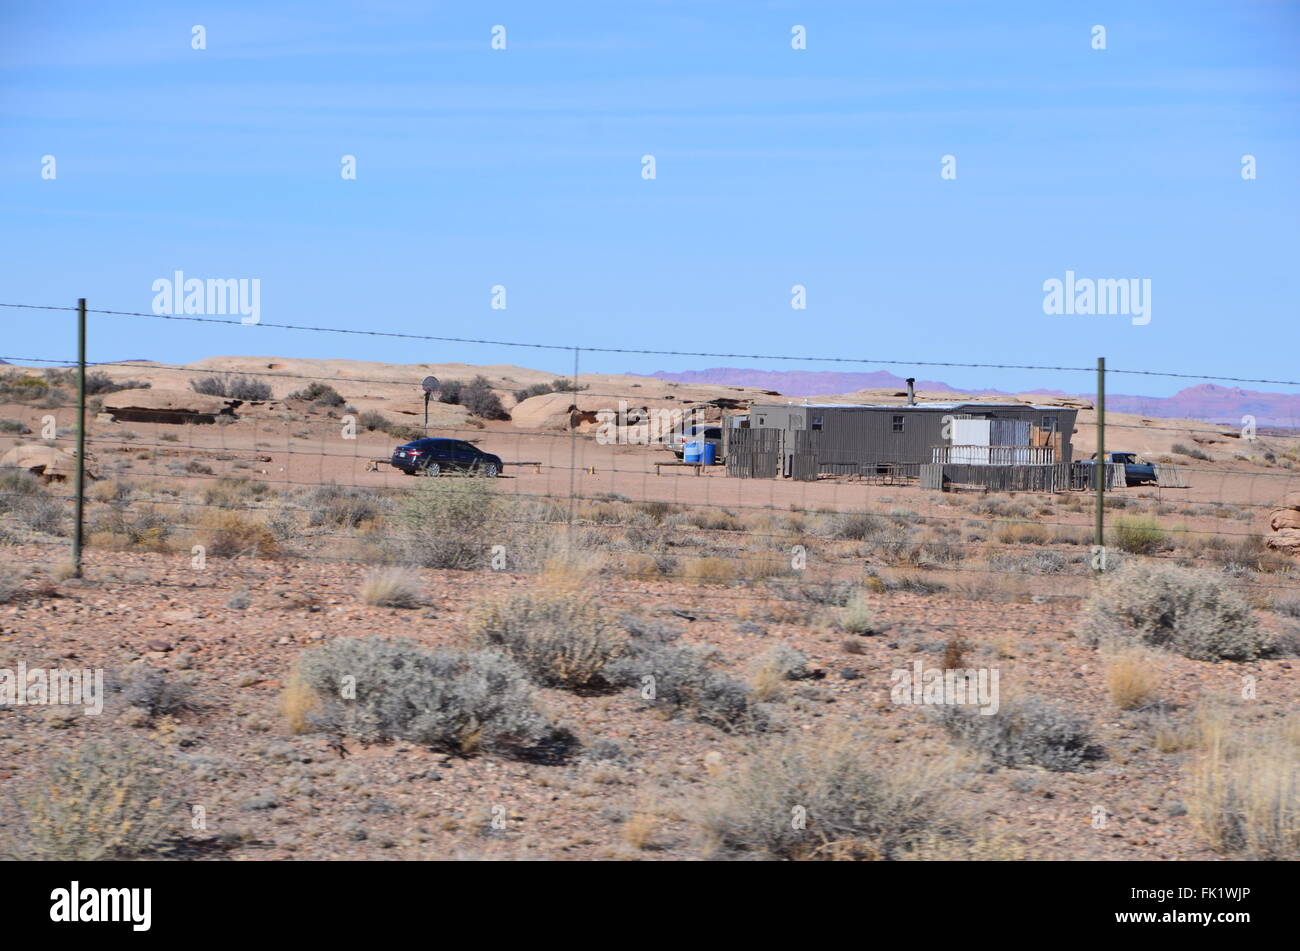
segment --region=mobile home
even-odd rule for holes
[[[1017,403],[967,402],[929,402],[900,404],[753,404],[749,411],[749,430],[767,434],[767,438],[750,440],[777,452],[779,475],[813,478],[818,474],[868,474],[891,467],[907,467],[939,462],[1000,464],[1050,461],[1064,463],[1071,462],[1071,439],[1078,410],[1066,407]]]

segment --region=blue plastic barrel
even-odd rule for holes
[[[683,461],[689,463],[700,463],[702,454],[701,443],[697,441],[692,441],[684,443]]]
[[[709,466],[715,465],[717,460],[717,446],[715,443],[705,442],[702,449],[701,460],[704,465]]]

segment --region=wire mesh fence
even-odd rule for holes
[[[1276,514],[1300,483],[1300,438],[1283,429],[1243,436],[1226,426],[1127,417],[1107,420],[1108,446],[1120,451],[1152,438],[1172,444],[1150,459],[1156,478],[1129,485],[1124,464],[1111,464],[1098,538],[1092,480],[983,478],[999,466],[943,465],[942,492],[924,491],[922,465],[899,464],[890,479],[827,471],[783,472],[768,433],[739,429],[735,445],[762,444],[772,465],[717,466],[708,480],[675,477],[672,427],[656,432],[625,405],[631,392],[580,370],[582,347],[475,340],[485,347],[569,351],[575,359],[568,376],[548,380],[447,380],[426,430],[417,391],[424,369],[397,365],[374,373],[312,369],[306,363],[228,359],[187,366],[141,361],[91,365],[86,377],[84,556],[89,574],[127,568],[199,584],[214,569],[256,579],[273,564],[357,566],[401,564],[457,573],[455,583],[476,591],[579,561],[598,574],[601,586],[668,600],[704,597],[717,610],[747,602],[835,600],[854,585],[884,596],[899,591],[937,596],[926,613],[996,611],[979,602],[1066,603],[1085,594],[1098,570],[1131,559],[1155,559],[1214,571],[1261,606],[1300,597],[1294,556],[1271,545]],[[67,560],[74,523],[78,396],[74,357],[6,355],[0,386],[0,556],[9,575]],[[462,447],[473,464],[449,459],[434,478],[412,478],[394,463],[394,446],[436,436]],[[684,416],[726,428],[745,403],[694,391]],[[554,405],[542,424],[520,424],[521,407],[541,399]],[[308,334],[380,333],[264,323]],[[1096,423],[1082,416],[1073,435],[1086,445]],[[98,322],[154,315],[92,310]],[[872,359],[874,365],[978,366]],[[1017,367],[1024,370],[1094,372],[1086,367]],[[1184,376],[1155,370],[1108,370],[1112,373]],[[671,352],[602,348],[603,353]],[[480,461],[489,456],[500,461],[487,473]],[[392,334],[428,342],[453,339]]]

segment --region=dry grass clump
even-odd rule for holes
[[[205,505],[232,508],[245,507],[251,500],[261,499],[272,493],[272,488],[265,483],[245,477],[222,477],[204,489],[203,498]]]
[[[423,581],[416,572],[405,568],[384,568],[369,571],[365,574],[360,590],[360,597],[364,603],[375,606],[401,608],[414,608],[423,603]]]
[[[622,562],[622,573],[628,577],[640,580],[652,580],[661,579],[672,574],[676,566],[676,560],[666,555],[636,554],[624,555]]]
[[[219,557],[249,556],[267,558],[275,558],[281,554],[280,544],[265,522],[233,510],[213,510],[207,512],[201,517],[196,534],[199,543],[205,547],[206,554]]]
[[[130,485],[122,481],[114,479],[103,479],[92,484],[86,492],[86,497],[92,501],[103,503],[124,502],[130,499],[132,491]]]
[[[733,560],[711,556],[689,558],[680,572],[685,580],[699,584],[725,584],[736,580],[738,574],[736,564]]]
[[[655,838],[659,828],[659,823],[656,817],[644,812],[639,812],[632,815],[624,822],[620,831],[623,839],[628,845],[637,850],[646,850],[654,847]]]
[[[1266,539],[1257,533],[1233,538],[1197,535],[1198,553],[1229,570],[1241,569],[1275,574],[1291,572],[1294,568],[1294,561],[1286,554],[1267,547]]]
[[[123,549],[137,548],[152,551],[166,551],[170,549],[170,539],[175,513],[162,511],[160,507],[148,506],[134,509],[124,504],[116,503],[90,516],[87,527],[92,547]]]
[[[874,613],[870,606],[866,591],[856,590],[850,594],[846,603],[839,611],[834,620],[835,627],[839,630],[846,633],[863,635],[871,632],[874,619]]]
[[[309,732],[312,728],[312,721],[318,714],[321,706],[319,698],[307,682],[301,671],[295,668],[286,681],[279,697],[279,710],[290,733],[300,735]]]
[[[1170,650],[1196,660],[1253,660],[1270,647],[1270,637],[1257,626],[1248,604],[1217,575],[1206,572],[1191,571],[1159,563],[1131,561],[1101,576],[1085,601],[1077,629],[1079,637],[1094,647],[1103,644],[1120,646],[1138,644]]]
[[[1072,545],[1076,546],[1091,545],[1095,537],[1094,529],[1083,526],[1056,526],[1051,534],[1050,543],[1056,545]]]
[[[702,834],[706,853],[717,856],[786,860],[837,859],[901,859],[928,840],[962,835],[962,827],[951,808],[953,761],[911,758],[901,767],[885,768],[871,758],[865,741],[841,732],[822,739],[782,739],[755,746],[737,770],[719,783],[711,797],[697,804],[692,817]]]
[[[933,560],[925,545],[919,537],[917,531],[909,525],[890,523],[864,548],[864,553],[888,565],[916,567]]]
[[[688,524],[708,532],[718,532],[739,531],[743,529],[744,525],[735,514],[727,511],[708,508],[692,508],[686,514],[686,520]]]
[[[1300,858],[1300,718],[1294,714],[1285,721],[1243,730],[1221,730],[1209,734],[1205,751],[1193,765],[1190,778],[1189,815],[1202,836],[1217,851],[1261,860],[1294,861]]]
[[[1047,544],[1051,539],[1051,533],[1047,527],[1036,522],[1021,522],[1016,521],[1000,523],[994,533],[995,540],[1003,544]]]
[[[0,604],[4,604],[16,599],[22,588],[22,583],[25,576],[24,571],[11,564],[0,565]]]
[[[1158,709],[1150,719],[1151,740],[1153,748],[1162,753],[1178,753],[1196,750],[1206,750],[1218,742],[1230,726],[1230,718],[1223,709],[1213,706],[1203,706],[1196,709],[1192,716],[1179,717]]]
[[[762,581],[770,578],[792,574],[794,570],[792,566],[792,557],[770,552],[752,551],[748,553],[742,552],[739,557],[739,574],[745,581]]]
[[[749,681],[751,693],[754,699],[761,702],[775,699],[781,696],[785,682],[810,678],[815,675],[807,666],[807,655],[802,651],[784,644],[777,644],[760,656]]]
[[[591,553],[579,551],[571,551],[547,558],[542,565],[541,578],[542,588],[552,596],[589,594],[595,584],[602,565],[602,559]]]
[[[168,841],[183,828],[174,816],[182,800],[167,778],[176,771],[153,752],[116,740],[111,743],[85,743],[48,761],[45,776],[15,796],[20,809],[15,825],[9,826],[17,833],[6,845],[6,852],[17,859],[80,861],[132,858],[166,851]]]
[[[1111,700],[1119,709],[1128,710],[1141,708],[1153,700],[1158,685],[1151,669],[1152,659],[1149,654],[1138,650],[1124,650],[1112,656],[1106,664],[1105,673],[1107,689]]]
[[[533,593],[521,593],[489,601],[481,606],[472,624],[471,635],[476,646],[502,651],[523,667],[533,680],[543,685],[576,689],[597,689],[611,686],[605,675],[606,666],[626,651],[626,639],[609,620],[609,614],[588,595],[571,590],[554,589]]]

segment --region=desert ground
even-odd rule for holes
[[[69,568],[74,392],[64,371],[0,367],[0,669],[103,669],[109,692],[102,715],[67,706],[0,706],[0,778],[18,794],[0,814],[0,851],[21,857],[168,856],[183,859],[1117,859],[1296,859],[1300,593],[1295,548],[1273,546],[1300,490],[1300,437],[1243,434],[1203,422],[1107,414],[1107,445],[1177,466],[1188,486],[1115,489],[1106,501],[1108,572],[1094,577],[1090,494],[941,492],[848,479],[752,480],[655,464],[673,459],[661,447],[596,440],[596,414],[619,407],[695,407],[712,419],[774,395],[752,388],[668,383],[647,377],[588,375],[516,401],[516,390],[549,387],[555,375],[517,366],[409,365],[224,356],[185,366],[103,365],[88,419],[84,576]],[[507,419],[457,403],[431,402],[429,434],[463,438],[505,460],[501,479],[408,477],[377,461],[423,426],[422,377],[467,382],[480,375]],[[920,668],[997,670],[1003,712],[970,721],[892,697],[891,685]],[[355,669],[380,679],[456,657],[447,678],[470,685],[487,655],[504,660],[484,689],[514,706],[427,693],[427,680],[384,681],[385,697],[334,698],[335,682]],[[54,781],[91,775],[102,800],[147,775],[127,834],[95,833],[117,817],[81,796],[58,802]],[[267,386],[259,400],[195,393],[191,383],[208,377]],[[1095,449],[1095,413],[1084,407],[1074,437],[1076,459]],[[902,401],[893,390],[817,397],[817,401]],[[213,415],[213,422],[156,421],[176,412]]]

